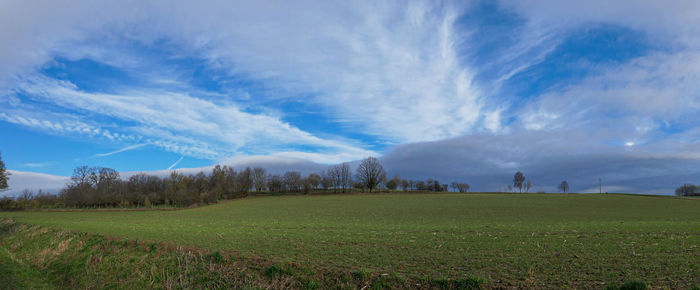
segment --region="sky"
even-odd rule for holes
[[[307,174],[341,162],[355,162],[369,156],[378,156],[390,176],[468,182],[477,191],[505,190],[516,171],[522,171],[536,190],[555,192],[557,184],[566,179],[574,192],[598,192],[601,180],[605,191],[667,194],[683,183],[700,183],[700,20],[700,1],[536,1],[79,1],[8,1],[0,2],[0,124],[0,151],[10,173],[11,193],[27,188],[58,189],[78,165],[111,167],[123,173],[209,170],[216,163],[238,167],[263,166],[273,171],[299,170]]]

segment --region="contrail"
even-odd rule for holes
[[[177,165],[183,160],[184,156],[183,154],[178,160],[169,167],[168,166],[167,170],[170,170]]]
[[[136,144],[134,145],[128,146],[118,150],[106,153],[101,153],[93,155],[96,157],[103,157],[112,155],[123,152],[139,148],[144,146],[148,144]]]

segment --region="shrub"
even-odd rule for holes
[[[265,271],[265,275],[272,277],[279,275],[291,275],[291,272],[283,267],[278,265],[272,265]]]
[[[360,271],[353,271],[352,274],[353,277],[358,280],[365,280],[370,278],[371,276],[372,275],[368,272],[363,270],[358,270]]]
[[[645,290],[647,289],[647,285],[642,281],[632,280],[623,284],[619,289],[622,290]]]
[[[646,290],[647,286],[645,282],[636,280],[630,280],[618,287],[617,285],[613,283],[605,288],[607,290]]]
[[[223,262],[224,258],[221,252],[217,250],[207,255],[207,258],[211,261],[217,263]]]
[[[433,281],[433,285],[437,288],[444,289],[482,289],[482,284],[485,283],[485,279],[478,277],[467,277],[469,278],[464,278],[453,280],[441,279]]]

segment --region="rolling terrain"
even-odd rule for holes
[[[485,280],[485,287],[515,286],[528,287],[598,287],[630,280],[641,280],[653,287],[687,288],[700,284],[700,200],[669,197],[621,195],[466,194],[354,194],[350,195],[254,197],[186,210],[160,211],[46,211],[0,212],[0,219],[8,219],[23,224],[37,225],[55,230],[87,233],[115,240],[127,239],[202,250],[206,252],[219,251],[224,255],[299,265],[319,271],[386,274],[417,280],[445,279],[456,280],[476,277]],[[0,247],[7,249],[9,245],[0,238]]]

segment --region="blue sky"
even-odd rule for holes
[[[681,182],[697,183],[700,132],[697,127],[700,85],[700,7],[695,1],[676,1],[671,4],[652,1],[433,1],[285,2],[281,1],[219,2],[89,2],[77,1],[70,5],[6,1],[0,4],[0,125],[0,150],[6,165],[18,176],[27,171],[67,177],[77,165],[107,166],[125,172],[201,168],[220,163],[245,167],[263,159],[268,163],[310,162],[319,168],[339,162],[352,162],[368,156],[380,156],[392,175],[469,181],[476,190],[495,190],[506,185],[516,170],[523,170],[540,189],[551,191],[565,178],[576,191],[593,191],[600,176],[608,181],[610,191],[668,193]]]

